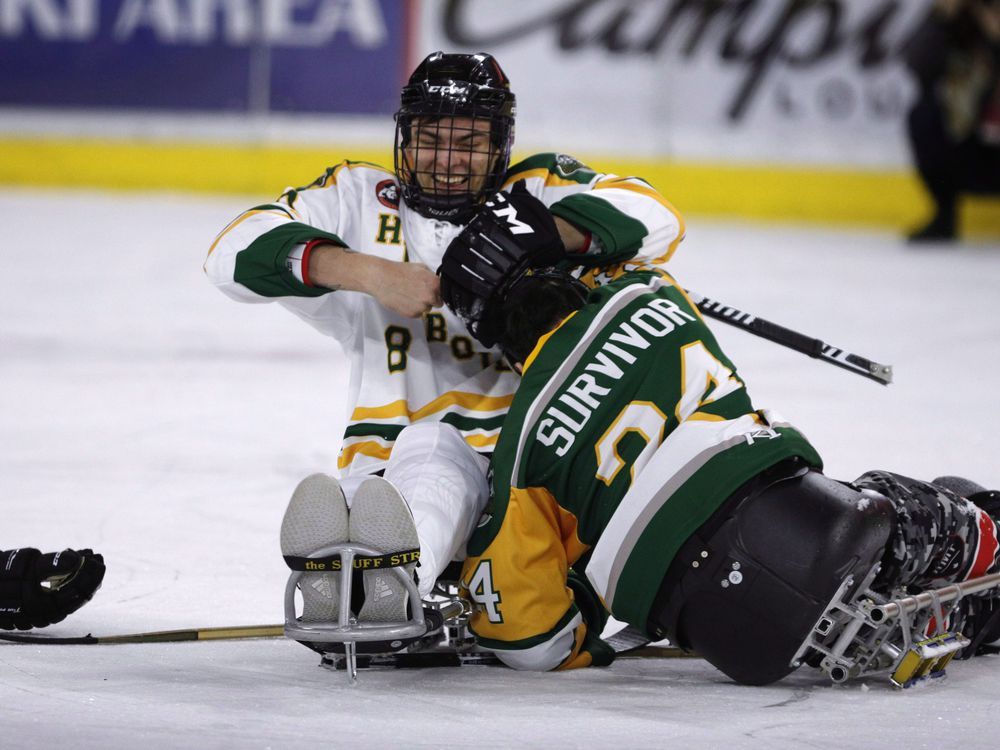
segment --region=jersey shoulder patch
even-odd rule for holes
[[[552,152],[546,152],[533,155],[511,166],[507,173],[504,183],[508,186],[519,179],[538,176],[543,177],[546,183],[565,181],[587,184],[598,174],[571,155]]]
[[[386,179],[379,182],[375,187],[375,192],[377,200],[384,206],[391,209],[398,210],[400,199],[399,188],[394,179]]]

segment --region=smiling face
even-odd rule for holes
[[[498,155],[491,138],[491,124],[488,119],[465,117],[415,117],[409,141],[403,150],[406,166],[422,190],[429,194],[445,197],[476,196],[481,191]]]

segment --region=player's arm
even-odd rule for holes
[[[576,226],[559,216],[554,216],[554,218],[558,233],[567,253],[574,254],[584,253],[592,243],[592,238],[591,233],[585,231]]]
[[[604,621],[602,604],[582,587],[568,583],[569,570],[561,526],[568,516],[544,489],[532,488],[527,490],[512,490],[506,509],[476,536],[493,535],[478,555],[476,537],[470,542],[469,555],[463,567],[462,583],[474,605],[471,627],[481,645],[494,651],[505,664],[515,669],[544,671],[610,664],[614,653],[599,637]],[[577,596],[594,598],[578,605]]]
[[[275,203],[258,206],[242,213],[225,228],[212,244],[204,268],[211,281],[226,294],[240,301],[264,302],[279,298],[300,298],[319,297],[341,289],[370,294],[386,307],[403,315],[414,317],[439,304],[438,281],[434,273],[422,265],[398,262],[356,252],[350,248],[349,234],[363,224],[362,203],[356,197],[364,182],[351,174],[352,164],[346,163],[332,169],[308,188],[287,190]]]
[[[510,168],[507,185],[524,178],[531,193],[545,202],[555,219],[567,250],[588,266],[601,266],[627,261],[646,263],[662,263],[669,259],[684,235],[683,220],[673,206],[649,184],[637,177],[621,177],[597,172],[569,157],[557,154],[538,154]]]
[[[309,247],[308,258],[303,261],[309,283],[317,287],[329,290],[348,290],[366,293],[376,298],[385,307],[406,317],[417,317],[432,308],[442,305],[437,275],[422,264],[398,262],[358,253],[332,242],[321,242]]]

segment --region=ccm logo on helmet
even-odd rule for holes
[[[491,212],[496,216],[506,222],[511,234],[516,235],[532,233],[534,232],[533,228],[528,224],[517,219],[517,212],[513,205],[501,194],[498,194],[484,204],[493,211]],[[504,205],[498,207],[497,203],[501,203]]]
[[[468,94],[470,87],[467,85],[451,82],[446,85],[429,85],[426,90],[430,93],[437,93],[449,95],[464,96]]]

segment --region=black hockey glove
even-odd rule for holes
[[[89,601],[100,586],[105,573],[103,557],[89,549],[77,550],[66,549],[61,552],[44,554],[33,548],[22,548],[0,552],[0,629],[27,629],[44,627],[60,621]]]
[[[571,568],[568,573],[567,580],[567,586],[573,591],[575,602],[590,633],[598,637],[600,636],[609,618],[609,614],[597,593],[584,575],[578,574]]]
[[[485,202],[483,213],[489,214],[495,222],[506,228],[522,249],[532,257],[534,267],[544,267],[553,265],[565,257],[566,251],[561,239],[554,217],[543,203],[528,192],[525,180],[518,180],[509,191],[500,191]]]
[[[566,253],[553,217],[546,206],[528,192],[523,180],[516,183],[510,192],[499,192],[486,201],[483,207],[448,247],[439,270],[442,298],[451,310],[461,317],[472,335],[485,346],[492,347],[497,343],[496,323],[493,319],[511,287],[528,268],[541,268],[554,265],[564,258]]]

